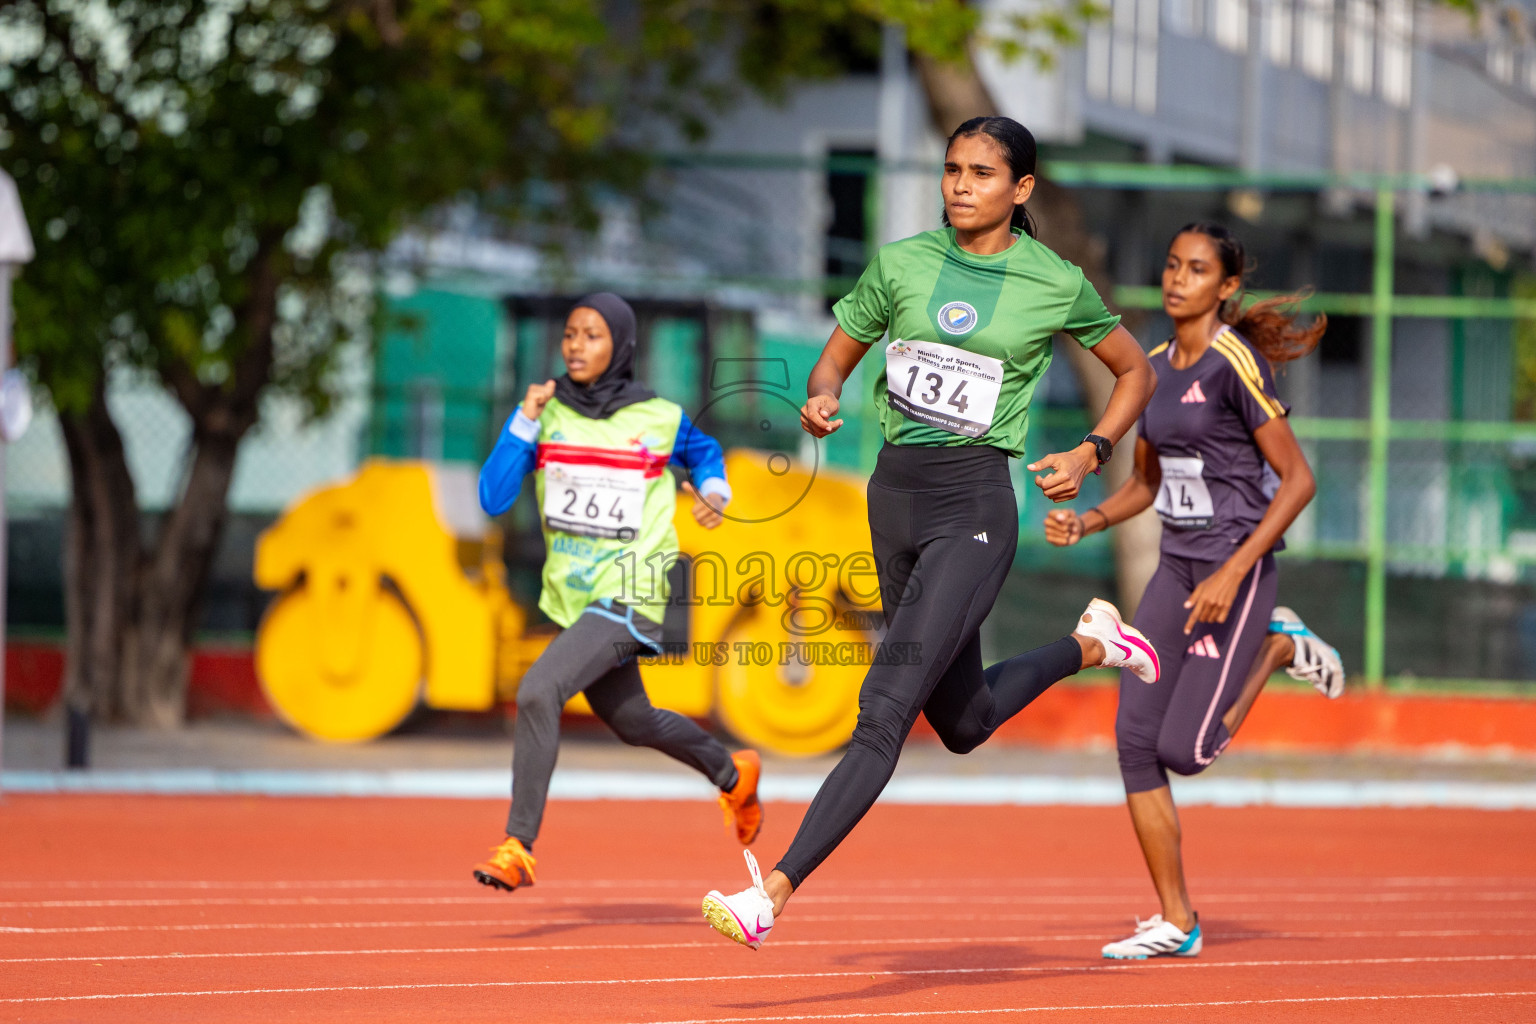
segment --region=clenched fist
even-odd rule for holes
[[[696,521],[706,529],[716,529],[723,521],[722,510],[724,506],[724,498],[716,493],[707,499],[697,491],[690,482],[684,481],[681,488],[694,499],[694,503],[691,512]]]
[[[1082,518],[1074,511],[1069,509],[1051,510],[1047,515],[1044,524],[1046,538],[1049,543],[1058,546],[1070,546],[1079,542],[1084,536],[1086,532]]]
[[[554,394],[556,386],[554,379],[550,379],[541,384],[533,384],[529,386],[522,405],[522,411],[525,417],[531,420],[538,420],[545,407]]]

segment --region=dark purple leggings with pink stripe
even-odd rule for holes
[[[1168,785],[1168,770],[1183,775],[1196,775],[1214,762],[1231,738],[1221,720],[1237,699],[1262,644],[1278,592],[1274,555],[1263,557],[1242,581],[1225,623],[1197,623],[1189,635],[1183,631],[1190,612],[1183,605],[1196,584],[1220,568],[1221,563],[1184,558],[1164,553],[1138,608],[1133,624],[1154,643],[1162,672],[1158,683],[1147,685],[1129,671],[1122,670],[1116,730],[1119,762],[1127,793],[1136,793]]]

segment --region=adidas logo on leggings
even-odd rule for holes
[[[1220,658],[1221,656],[1212,636],[1208,634],[1197,640],[1187,648],[1187,653],[1210,658]]]
[[[983,531],[973,536],[973,539],[985,544],[988,543],[987,532]]]

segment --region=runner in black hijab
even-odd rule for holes
[[[612,355],[608,367],[589,385],[581,385],[572,380],[568,373],[557,378],[555,394],[562,403],[592,419],[606,419],[624,407],[656,397],[654,391],[634,379],[634,367],[637,343],[637,323],[635,313],[628,303],[616,294],[601,292],[591,294],[578,301],[573,308],[592,308],[607,322],[612,338]]]

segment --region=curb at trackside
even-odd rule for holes
[[[280,797],[404,797],[503,799],[509,797],[509,774],[504,770],[318,771],[181,769],[109,770],[0,772],[0,793],[30,794],[257,795]],[[1178,805],[1306,807],[1310,808],[1431,807],[1495,810],[1536,810],[1536,784],[1421,780],[1302,780],[1215,778],[1173,782]],[[1103,777],[907,775],[894,778],[880,799],[892,804],[998,806],[1108,806],[1123,803],[1124,795],[1119,778]],[[703,780],[672,774],[584,770],[556,771],[549,796],[569,800],[695,800],[716,795]],[[823,778],[812,775],[782,775],[763,779],[760,793],[765,800],[807,802],[814,796]]]

